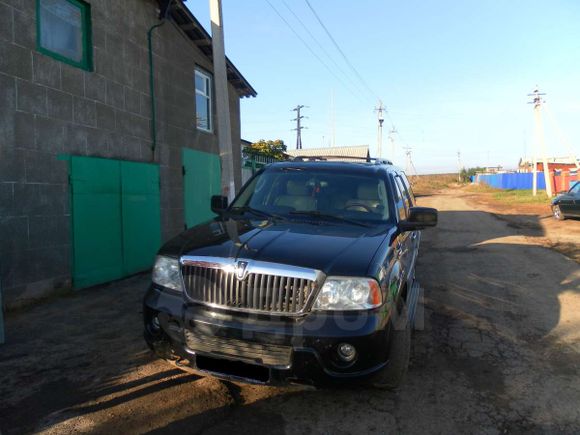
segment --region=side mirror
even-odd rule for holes
[[[215,195],[211,197],[211,211],[218,215],[222,213],[227,209],[228,205],[228,197],[219,195]]]
[[[421,207],[411,207],[409,211],[409,215],[407,219],[399,223],[399,227],[402,232],[418,230],[423,229],[428,227],[432,227],[437,225],[438,218],[438,214],[437,210],[433,208]]]

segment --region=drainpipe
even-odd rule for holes
[[[150,131],[152,143],[151,148],[151,161],[155,161],[155,153],[157,145],[156,107],[154,72],[154,64],[152,44],[152,35],[154,30],[164,24],[168,15],[173,0],[168,0],[162,5],[159,17],[160,18],[160,22],[150,27],[147,33],[149,68],[149,80],[151,103],[151,116]]]

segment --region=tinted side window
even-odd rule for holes
[[[397,178],[395,177],[391,180],[393,180],[395,199],[396,211],[400,220],[403,220],[407,218],[407,211],[403,191],[401,188],[400,182],[397,182]]]
[[[402,177],[396,176],[395,179],[398,188],[401,193],[402,202],[405,209],[405,219],[408,215],[408,211],[412,204],[410,198],[410,197],[405,187],[401,178]]]
[[[405,173],[401,173],[401,178],[408,193],[411,200],[412,205],[416,204],[415,203],[415,197],[410,183],[407,178]]]

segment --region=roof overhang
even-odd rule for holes
[[[213,61],[213,50],[211,37],[191,12],[185,5],[183,0],[175,0],[169,11],[169,16],[171,19],[209,59]],[[230,60],[226,57],[227,80],[235,88],[241,98],[246,97],[256,97],[257,93],[247,80],[243,76]],[[159,0],[160,4],[164,3],[163,0]]]

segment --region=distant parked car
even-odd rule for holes
[[[552,200],[552,211],[555,218],[559,220],[563,220],[569,217],[580,217],[580,181],[577,181],[567,192],[558,196]]]

